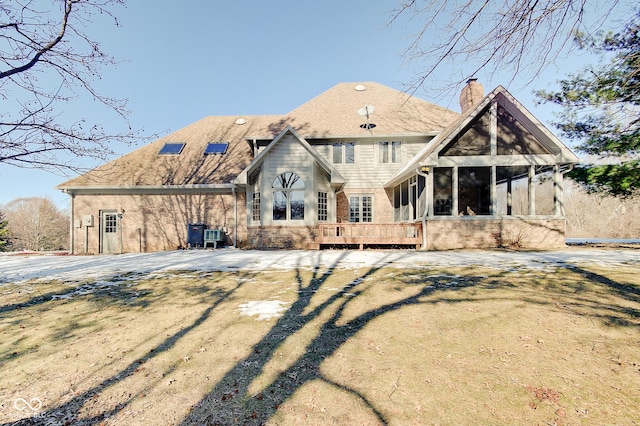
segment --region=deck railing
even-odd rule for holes
[[[318,225],[318,231],[316,239],[316,244],[334,245],[351,244],[359,244],[361,249],[364,245],[417,245],[421,244],[421,229],[420,224],[410,223],[324,223]]]

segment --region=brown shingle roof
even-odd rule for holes
[[[288,125],[292,127],[306,139],[328,137],[357,137],[418,134],[427,134],[441,131],[452,121],[458,117],[457,113],[375,82],[349,82],[338,84],[285,115],[278,124],[262,130],[262,134],[252,135],[258,137],[272,138]],[[370,131],[360,126],[367,123],[367,118],[357,113],[364,105],[373,105],[374,111],[369,118],[369,122],[376,125]],[[362,86],[366,90],[356,90],[356,86]]]
[[[340,83],[283,116],[212,116],[204,118],[184,128],[159,139],[124,156],[59,185],[59,189],[91,187],[125,187],[175,185],[228,184],[250,163],[253,157],[251,148],[245,139],[274,139],[288,124],[304,138],[386,136],[416,134],[432,134],[442,131],[447,125],[458,117],[457,113],[374,82],[360,83]],[[187,143],[180,155],[157,155],[164,143],[181,142]],[[203,155],[208,142],[230,142],[225,155]],[[377,126],[369,130],[360,126],[367,123],[367,118],[357,113],[364,105],[373,105],[375,109],[368,120]],[[245,125],[235,124],[238,117],[247,120]],[[365,90],[355,90],[358,85],[364,86]]]
[[[230,183],[252,160],[252,150],[243,137],[252,132],[257,127],[264,128],[266,122],[276,121],[278,117],[266,116],[242,117],[247,123],[239,126],[236,122],[239,116],[209,116],[155,141],[117,159],[62,184],[57,188],[61,189],[79,187],[120,187],[174,185],[219,184]],[[222,155],[203,155],[209,142],[229,142],[226,153]],[[157,155],[161,148],[167,143],[181,143],[185,143],[185,147],[179,155]]]

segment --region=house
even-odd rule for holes
[[[513,246],[532,248],[550,248],[564,245],[565,225],[562,204],[562,176],[579,159],[502,86],[485,95],[481,84],[473,79],[462,89],[460,114],[374,82],[341,83],[283,116],[209,116],[57,187],[70,195],[72,223],[71,245],[73,253],[108,253],[158,251],[189,247],[205,228],[220,230],[227,244],[243,248],[410,247],[430,250]]]

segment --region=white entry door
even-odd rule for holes
[[[101,253],[119,253],[118,236],[118,219],[116,210],[111,211],[105,210],[101,211],[100,224],[101,249],[100,250]]]

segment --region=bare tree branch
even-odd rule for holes
[[[112,19],[115,25],[120,25],[111,9],[124,5],[124,0],[0,0],[0,98],[7,100],[0,114],[0,162],[21,167],[32,167],[72,171],[77,170],[77,157],[106,159],[113,153],[112,148],[116,142],[126,144],[149,139],[141,136],[141,131],[133,131],[128,122],[127,100],[103,95],[93,86],[104,68],[116,65],[115,59],[102,51],[100,44],[92,39],[88,33],[94,17]],[[96,101],[118,115],[123,123],[124,131],[110,134],[100,125],[86,118],[75,118],[69,123],[69,118],[64,116],[65,105],[71,102],[82,102],[88,99],[89,103]]]
[[[468,0],[461,2],[447,2],[439,0],[413,0],[403,2],[391,15],[388,25],[406,25],[417,29],[404,53],[407,62],[418,64],[420,71],[408,85],[408,90],[413,93],[422,88],[428,88],[433,93],[433,81],[440,72],[445,71],[448,78],[441,90],[443,94],[458,88],[470,77],[476,77],[482,72],[489,78],[499,71],[508,71],[511,76],[505,85],[518,81],[523,85],[528,85],[550,65],[556,62],[561,54],[567,53],[577,32],[591,33],[597,30],[616,8],[627,8],[632,11],[636,3],[630,0],[617,0],[599,3],[595,0]],[[597,10],[602,15],[595,25],[589,26],[585,23],[585,10]]]

